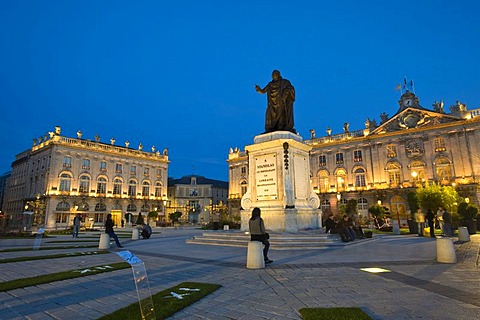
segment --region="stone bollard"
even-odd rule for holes
[[[140,239],[140,235],[139,230],[138,228],[133,228],[132,231],[132,238],[130,239],[134,240],[138,240]]]
[[[392,230],[393,228],[393,234],[396,235],[400,235],[400,229],[398,221],[394,220],[392,223],[393,227]]]
[[[258,269],[265,268],[265,263],[263,255],[263,243],[259,241],[251,241],[248,243],[247,256],[247,263],[246,265],[247,269]]]
[[[105,233],[101,233],[98,249],[101,250],[110,249],[110,238],[109,234]]]
[[[223,228],[224,226],[224,230],[229,230],[229,225],[224,225]]]
[[[469,242],[470,240],[470,236],[467,227],[458,227],[458,240],[464,242]]]
[[[452,239],[447,237],[437,237],[436,239],[437,253],[437,262],[446,263],[456,263],[457,261],[455,250]]]

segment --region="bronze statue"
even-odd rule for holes
[[[270,82],[262,89],[257,85],[255,87],[256,91],[262,94],[266,93],[268,94],[265,127],[265,133],[277,131],[289,131],[295,133],[297,132],[294,128],[293,105],[295,98],[295,89],[287,79],[283,79],[277,69],[272,72],[272,81]]]

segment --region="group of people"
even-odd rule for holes
[[[356,225],[354,221],[348,215],[344,214],[339,221],[335,221],[335,218],[333,214],[330,214],[325,222],[325,233],[338,234],[343,242],[348,242],[352,241],[356,239],[362,239],[366,237],[360,225]]]
[[[428,209],[426,214],[419,208],[415,214],[415,220],[418,226],[418,235],[423,236],[424,229],[427,223],[430,230],[429,231],[431,237],[435,237],[435,229],[437,225],[441,231],[443,236],[449,237],[453,236],[452,219],[452,215],[446,210],[440,206],[435,214],[432,209]]]

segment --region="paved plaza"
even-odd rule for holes
[[[374,240],[354,242],[344,247],[322,250],[272,250],[268,256],[275,261],[264,269],[254,270],[245,269],[246,248],[186,244],[185,240],[202,232],[193,228],[156,228],[151,239],[134,241],[121,238],[125,250],[129,250],[145,262],[152,294],[186,281],[214,283],[223,286],[212,294],[174,315],[172,319],[301,319],[298,310],[307,307],[359,307],[374,319],[480,319],[480,270],[479,263],[480,235],[472,236],[470,242],[456,245],[458,262],[454,264],[436,263],[436,239],[413,236],[374,235]],[[135,286],[131,270],[125,269],[112,272],[8,291],[0,293],[0,319],[95,319],[137,301]],[[84,268],[123,261],[114,253],[119,250],[114,246],[108,254],[1,264],[0,281],[4,281],[73,269]],[[44,239],[42,246],[63,246],[77,244],[92,245],[92,233],[82,233],[77,240],[65,235]],[[0,253],[0,259],[80,251],[96,251],[92,249],[65,249],[7,252]],[[35,239],[1,239],[0,249],[32,247]],[[361,268],[378,267],[391,271],[383,273],[368,273]],[[72,240],[72,243],[48,243],[59,240]]]

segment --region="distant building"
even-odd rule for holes
[[[12,225],[16,227],[25,227],[25,216],[33,212],[33,225],[44,225],[48,229],[66,228],[71,225],[75,214],[80,213],[84,224],[88,227],[98,227],[103,226],[107,213],[111,213],[116,224],[120,226],[121,222],[127,212],[137,215],[141,212],[145,213],[155,210],[160,210],[166,197],[166,189],[169,163],[167,150],[160,152],[153,147],[150,151],[144,151],[141,143],[137,149],[130,148],[127,141],[124,147],[116,145],[113,138],[107,143],[100,142],[100,137],[96,136],[94,141],[83,139],[80,130],[75,138],[61,136],[61,127],[56,127],[54,131],[34,140],[31,148],[18,155],[12,165],[11,175],[5,196],[3,210],[12,216]]]
[[[389,208],[393,217],[405,224],[408,217],[407,193],[420,185],[435,183],[454,186],[461,197],[467,197],[478,205],[480,194],[480,109],[468,110],[465,104],[458,102],[450,107],[450,114],[443,111],[443,102],[434,102],[432,110],[421,107],[417,95],[407,90],[398,101],[399,109],[391,118],[385,112],[380,115],[380,124],[367,118],[364,129],[351,131],[347,122],[343,128],[343,133],[332,135],[330,127],[326,129],[327,136],[315,137],[315,130],[310,130],[310,139],[303,141],[312,147],[310,154],[310,179],[314,190],[319,196],[324,215],[329,212],[337,213],[339,205],[351,199],[357,200],[359,212],[364,216],[368,216],[368,208],[377,202]],[[248,187],[248,154],[236,148],[230,150],[228,158],[229,168],[229,200],[235,210],[240,210],[240,200]]]
[[[224,181],[209,179],[202,176],[195,175],[191,175],[177,179],[169,178],[168,183],[168,192],[167,215],[174,212],[182,212],[180,220],[195,223],[205,223],[219,221],[219,213],[222,208],[227,205],[228,197],[228,182]]]
[[[6,224],[5,219],[7,218],[2,208],[3,208],[4,197],[7,184],[9,179],[11,175],[11,171],[5,173],[0,176],[0,225],[4,226]]]

